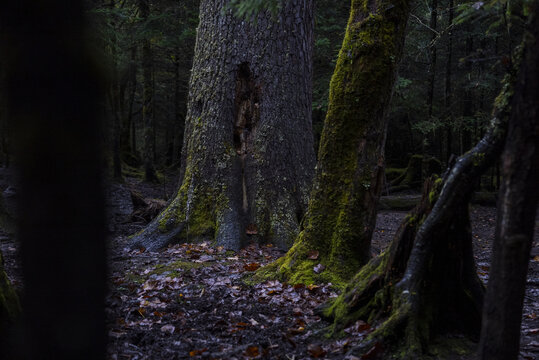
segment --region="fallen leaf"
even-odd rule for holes
[[[382,354],[384,350],[382,344],[378,342],[374,344],[374,345],[370,350],[361,357],[362,360],[372,360],[377,358]]]
[[[292,335],[297,335],[303,333],[305,329],[304,327],[299,327],[297,328],[290,328],[288,329],[288,333]]]
[[[246,234],[249,235],[256,235],[258,234],[258,230],[256,224],[249,224],[246,228]]]
[[[259,356],[259,350],[258,346],[250,346],[246,348],[245,355],[252,358]]]
[[[534,257],[533,260],[534,261],[539,262],[539,255],[538,255]]]
[[[315,358],[319,358],[324,357],[327,353],[320,345],[314,344],[309,344],[307,350],[310,356],[311,356]]]
[[[194,350],[189,352],[189,355],[192,357],[197,356],[203,353],[208,351],[208,348],[203,348],[205,349],[198,350]]]
[[[175,329],[175,327],[174,326],[169,324],[170,325],[165,325],[160,328],[161,332],[172,334],[174,333]]]
[[[260,269],[260,264],[256,263],[252,263],[244,265],[244,270],[249,271],[256,271],[259,267]]]
[[[313,269],[316,274],[318,274],[322,272],[323,270],[324,272],[325,266],[323,264],[320,264],[316,265]]]
[[[361,320],[360,320],[356,322],[356,325],[355,325],[358,332],[361,332],[369,330],[371,327],[369,324]]]
[[[312,291],[319,288],[320,286],[312,284],[311,284],[306,287],[309,291]]]
[[[312,251],[309,251],[308,255],[308,259],[315,260],[317,260],[319,256],[319,251],[315,250],[310,250]]]

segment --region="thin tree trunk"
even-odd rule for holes
[[[454,12],[454,0],[449,0],[448,10],[449,14],[448,25],[449,29],[448,34],[447,57],[446,62],[444,105],[446,114],[446,122],[445,126],[446,132],[446,155],[445,159],[447,165],[449,161],[453,152],[452,147],[452,129],[454,122],[452,106],[453,99],[452,94],[452,67],[453,45],[453,29],[452,31]]]
[[[133,46],[130,50],[131,55],[128,67],[127,68],[127,75],[126,88],[128,89],[127,110],[122,112],[121,141],[121,149],[122,157],[129,156],[133,156],[135,151],[132,147],[133,143],[131,138],[131,134],[133,117],[133,106],[136,93],[137,82],[136,75],[137,70],[136,53],[136,46]]]
[[[430,31],[432,32],[430,46],[429,80],[428,85],[427,100],[428,116],[430,122],[433,114],[433,104],[435,81],[436,75],[437,53],[437,48],[436,44],[437,34],[436,32],[437,28],[437,12],[438,0],[432,0],[431,5],[430,21],[429,22]]]
[[[260,13],[255,23],[235,18],[229,11],[222,12],[229,0],[202,0],[200,7],[200,19],[190,89],[181,167],[181,185],[174,200],[145,230],[133,239],[133,244],[155,249],[174,241],[214,240],[219,244],[231,249],[239,249],[248,236],[275,243],[283,249],[288,249],[299,231],[299,225],[305,211],[314,165],[314,160],[311,119],[311,98],[313,27],[312,0],[293,0],[285,2],[275,20],[269,13]]]
[[[174,63],[174,81],[175,85],[174,104],[174,115],[175,113],[174,122],[173,142],[172,151],[172,164],[176,164],[179,162],[181,149],[181,144],[183,143],[184,125],[184,115],[181,108],[181,98],[182,94],[180,86],[181,86],[180,75],[180,64],[179,60],[180,53],[179,49],[176,49],[176,59]]]
[[[133,115],[133,107],[137,90],[138,83],[137,82],[137,46],[133,46],[131,53],[130,73],[131,81],[131,90],[129,99],[128,112],[127,116],[129,124],[129,139],[131,151],[135,158],[139,159],[139,156],[137,148],[137,139],[135,119]]]
[[[155,170],[155,133],[154,114],[153,91],[152,69],[153,65],[153,58],[151,42],[146,36],[142,42],[142,60],[143,82],[143,107],[142,112],[143,116],[144,136],[144,160],[145,180],[151,182],[157,182],[157,178]],[[150,15],[150,7],[149,0],[138,0],[138,5],[141,17],[143,21],[147,21]]]
[[[533,238],[537,206],[539,199],[539,104],[539,43],[538,1],[534,1],[531,8],[534,12],[525,36],[525,46],[522,56],[523,60],[513,102],[507,142],[502,159],[503,178],[499,198],[496,233],[493,250],[490,275],[484,311],[480,349],[482,360],[517,359],[520,346],[520,329],[528,266]]]
[[[474,94],[471,88],[469,88],[464,90],[463,103],[463,110],[462,114],[464,119],[464,124],[461,124],[460,133],[460,154],[462,155],[471,148],[472,144],[472,136],[471,129],[468,128],[469,122],[474,114]],[[466,39],[465,45],[466,61],[466,65],[465,67],[469,74],[472,72],[472,63],[470,57],[473,51],[473,36],[469,35]],[[471,84],[467,84],[468,86]]]

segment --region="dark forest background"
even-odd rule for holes
[[[433,169],[444,168],[452,154],[461,155],[480,139],[488,123],[493,101],[499,90],[501,78],[510,65],[510,54],[519,32],[518,19],[511,19],[512,25],[509,32],[504,4],[448,0],[414,1],[408,23],[405,48],[391,106],[386,152],[388,183],[402,175],[414,155],[422,155],[424,165],[431,157],[440,161]],[[165,175],[179,168],[190,73],[196,34],[199,0],[175,1],[164,0],[151,2],[129,0],[88,2],[87,10],[92,20],[92,35],[96,51],[102,52],[101,65],[109,79],[103,109],[106,125],[102,138],[107,150],[106,162],[111,176],[120,179],[124,176],[144,177],[142,165],[150,159],[157,170],[158,181],[167,181]],[[313,124],[316,151],[327,108],[330,81],[349,15],[349,3],[320,0],[316,3],[313,101]],[[3,105],[0,109],[0,162],[9,168],[13,150],[10,144],[10,130]],[[482,190],[495,191],[499,184],[499,171],[497,166],[487,172],[482,181]],[[149,154],[145,149],[146,130],[150,130],[152,146]],[[144,87],[150,93],[149,108],[144,109]]]

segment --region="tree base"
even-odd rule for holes
[[[424,187],[422,201],[402,223],[389,249],[363,267],[340,296],[320,309],[321,315],[333,321],[331,332],[335,334],[359,319],[378,326],[355,352],[367,351],[376,344],[380,344],[397,358],[417,359],[427,353],[428,347],[434,337],[441,334],[452,333],[464,334],[467,339],[477,340],[479,336],[483,295],[483,286],[476,273],[473,257],[467,203],[457,205],[449,222],[443,225],[435,238],[422,239],[433,243],[433,251],[425,252],[412,251],[420,245],[421,239],[417,239],[418,230],[431,212],[441,187],[442,181],[428,180]],[[427,266],[413,266],[420,261]],[[415,271],[410,275],[409,266],[414,267]]]

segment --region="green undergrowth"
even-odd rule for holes
[[[158,264],[153,266],[152,270],[145,274],[139,274],[132,272],[127,273],[126,280],[139,284],[144,283],[150,276],[155,275],[161,275],[165,273],[171,277],[177,277],[186,271],[192,269],[196,269],[204,267],[210,266],[214,263],[208,262],[207,263],[203,262],[199,263],[179,260],[180,261],[175,261],[164,264]]]
[[[306,285],[317,284],[332,284],[333,287],[340,290],[345,288],[348,280],[354,272],[353,268],[359,268],[359,264],[345,262],[338,264],[331,263],[327,257],[321,256],[315,259],[310,259],[308,251],[301,242],[297,242],[284,256],[269,264],[259,269],[252,277],[252,282],[259,282],[267,280],[278,280],[292,284],[302,284]]]

